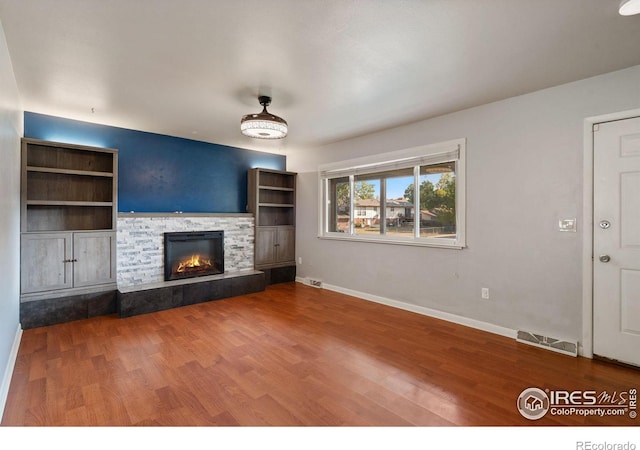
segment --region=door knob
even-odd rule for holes
[[[604,263],[608,263],[611,259],[609,255],[602,255],[599,257],[599,261]]]
[[[611,224],[609,221],[605,220],[604,220],[599,223],[600,228],[605,229],[606,229],[610,228]]]

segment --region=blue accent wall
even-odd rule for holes
[[[282,170],[286,169],[286,157],[244,149],[151,133],[72,120],[25,111],[24,116],[24,137],[67,143],[118,149],[118,211],[123,212],[210,212],[231,213],[246,212],[247,194],[247,172],[249,168],[260,167]]]

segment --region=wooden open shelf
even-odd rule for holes
[[[117,150],[58,143],[23,138],[22,159],[23,164],[22,179],[22,232],[86,230],[115,230],[117,210],[117,188],[116,184],[117,170]]]

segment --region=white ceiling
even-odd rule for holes
[[[617,14],[617,0],[111,0],[0,0],[0,13],[24,110],[245,148],[283,153],[348,138],[640,64],[640,16],[622,17]],[[261,93],[274,97],[269,111],[289,121],[290,135],[281,141],[252,140],[239,134],[240,116],[261,110],[256,97]]]

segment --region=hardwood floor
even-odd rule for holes
[[[123,319],[108,316],[24,331],[3,419],[3,426],[80,426],[181,425],[224,426],[247,425],[313,426],[590,425],[638,425],[640,419],[620,417],[545,416],[535,422],[522,417],[515,405],[522,390],[532,387],[554,390],[594,390],[620,393],[640,388],[640,370],[582,358],[575,358],[528,346],[506,338],[294,282],[269,286],[264,292]]]

